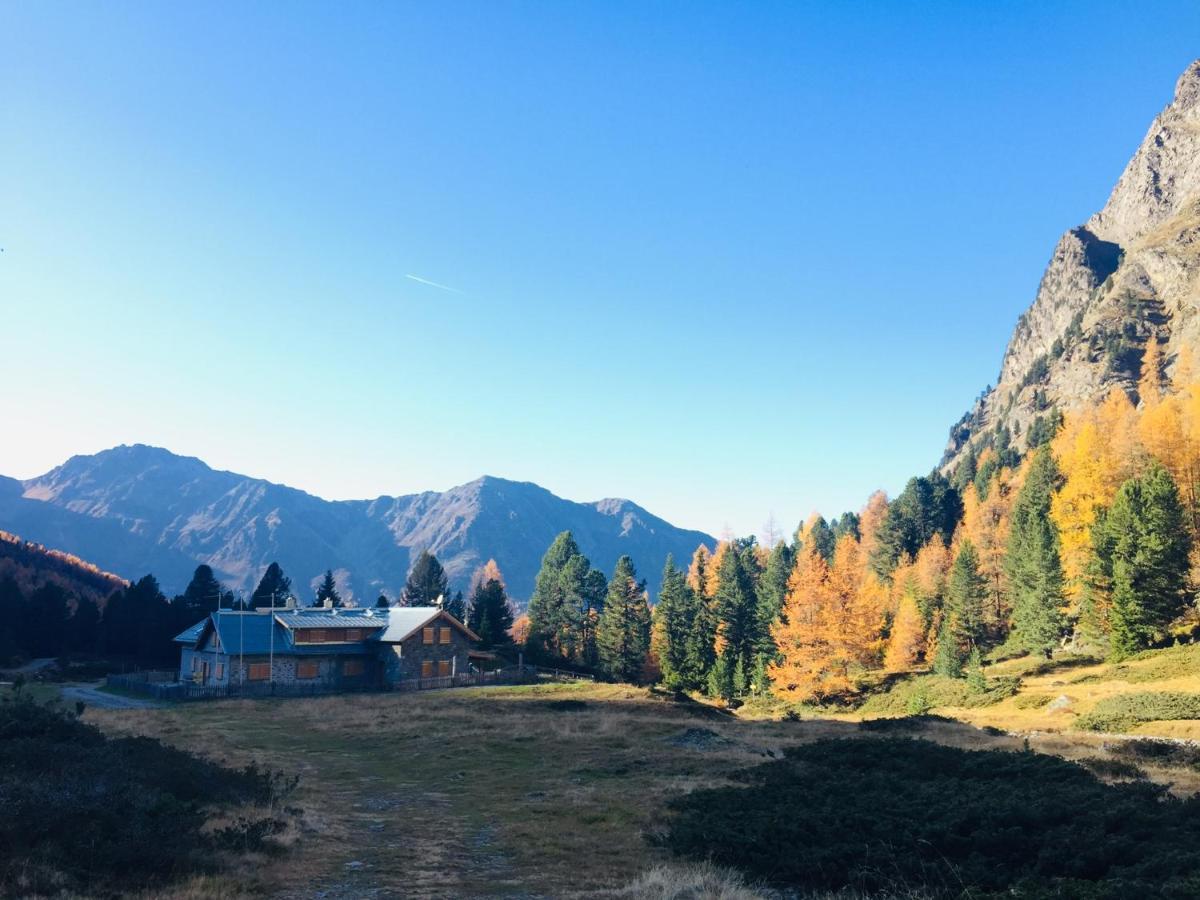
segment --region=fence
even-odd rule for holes
[[[433,678],[406,679],[387,687],[338,684],[319,682],[248,682],[223,685],[207,685],[169,680],[177,676],[172,672],[138,672],[107,676],[107,686],[155,699],[176,702],[227,698],[298,697],[353,693],[411,692],[459,687],[569,681],[576,680],[593,681],[593,676],[569,671],[526,665],[509,667],[488,672],[472,672]]]

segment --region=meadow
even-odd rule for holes
[[[1065,657],[1055,662],[1012,660],[989,667],[989,676],[1020,680],[1017,692],[982,707],[932,707],[926,715],[899,718],[747,706],[738,715],[691,700],[632,686],[587,683],[302,699],[228,701],[140,710],[87,710],[83,718],[111,735],[146,735],[236,767],[253,763],[300,777],[290,801],[299,811],[284,854],[255,854],[229,863],[221,875],[191,878],[177,887],[178,897],[271,895],[289,897],[689,896],[682,885],[704,879],[724,886],[703,896],[758,896],[747,887],[693,865],[704,853],[673,854],[671,830],[680,797],[743,786],[750,769],[780,761],[802,746],[830,740],[881,741],[915,738],[962,750],[1032,751],[1079,762],[1099,784],[1159,786],[1180,797],[1200,789],[1200,754],[1190,744],[1149,739],[1194,737],[1200,721],[1139,721],[1124,738],[1076,727],[1095,708],[1119,695],[1197,691],[1196,647],[1147,653],[1117,666]],[[919,888],[905,883],[894,896],[922,896]]]

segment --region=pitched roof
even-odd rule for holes
[[[399,643],[439,616],[473,640],[480,639],[470,629],[438,607],[392,607],[388,608],[318,609],[276,610],[273,616],[267,611],[243,611],[220,610],[180,634],[175,640],[200,646],[214,630],[219,635],[222,654],[328,655],[366,653],[370,642]],[[351,628],[370,629],[364,640],[326,644],[293,644],[293,631],[298,628]]]

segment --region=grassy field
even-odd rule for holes
[[[132,711],[87,710],[85,718],[112,733],[145,734],[235,765],[253,761],[300,775],[301,832],[293,852],[222,880],[186,886],[183,896],[222,896],[266,892],[286,897],[672,896],[663,888],[623,894],[631,883],[657,884],[670,858],[648,838],[662,831],[667,801],[699,787],[726,785],[737,771],[779,755],[784,747],[828,737],[871,737],[896,730],[860,725],[857,716],[788,719],[742,718],[636,687],[582,684],[457,690],[416,694],[218,702]],[[1125,777],[1131,767],[1117,738],[1072,730],[1074,717],[1116,691],[1197,690],[1193,647],[1133,661],[1118,668],[1066,659],[1055,668],[1021,659],[993,667],[995,675],[1021,675],[1018,694],[987,707],[932,710],[963,721],[913,720],[899,731],[960,748],[1031,749],[1089,762],[1102,777]],[[1200,789],[1200,767],[1192,760],[1138,759],[1139,769],[1183,794]],[[1200,722],[1168,722],[1138,726],[1139,733],[1192,737]],[[1069,707],[1021,698],[1070,696]]]

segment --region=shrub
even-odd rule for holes
[[[1179,767],[1200,770],[1200,748],[1190,744],[1184,744],[1169,740],[1137,739],[1116,742],[1106,748],[1114,755],[1152,765],[1163,767]]]
[[[1093,709],[1076,720],[1075,727],[1082,730],[1102,732],[1125,732],[1144,722],[1155,721],[1200,719],[1200,694],[1177,692],[1142,692],[1112,696],[1099,701]]]
[[[1012,703],[1019,709],[1038,709],[1046,706],[1054,699],[1048,695],[1040,695],[1029,694],[1017,696]]]
[[[251,766],[238,770],[223,767],[147,738],[110,738],[62,710],[22,699],[0,702],[0,848],[0,895],[20,895],[67,892],[108,895],[165,883],[177,876],[213,868],[213,848],[234,846],[257,851],[283,823],[272,814],[258,819],[247,817],[212,835],[203,831],[210,814],[224,808],[277,804],[295,783]]]
[[[1019,687],[1019,678],[1004,676],[986,678],[984,688],[973,687],[966,679],[928,675],[903,678],[892,682],[886,691],[869,696],[858,709],[865,714],[881,716],[908,715],[922,715],[937,707],[975,708],[994,704],[1016,693]]]
[[[762,764],[742,774],[745,785],[699,790],[675,800],[662,843],[680,855],[738,869],[783,888],[810,891],[856,890],[868,894],[921,887],[932,897],[996,895],[1047,898],[1191,897],[1200,891],[1200,799],[1178,800],[1146,780],[1107,785],[1078,764],[1031,752],[961,750],[924,741],[882,737],[875,740],[827,740],[787,749],[783,759]]]

